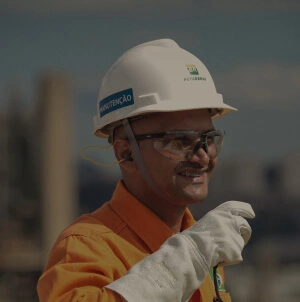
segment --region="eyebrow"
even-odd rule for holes
[[[215,127],[211,127],[213,128],[204,129],[206,130],[200,132],[195,130],[178,129],[177,129],[166,131],[164,132],[189,132],[202,133],[206,133],[211,131],[215,131],[216,130]]]

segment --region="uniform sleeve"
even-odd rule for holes
[[[116,293],[103,287],[127,273],[127,269],[118,257],[118,249],[111,246],[106,242],[100,239],[96,241],[83,236],[69,236],[58,243],[54,246],[50,254],[48,263],[44,272],[40,278],[37,287],[38,294],[40,302],[95,302],[99,301],[104,302],[125,302],[125,299]]]

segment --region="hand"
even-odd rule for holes
[[[255,215],[250,205],[246,203],[235,201],[230,201],[222,204],[208,213],[193,226],[181,233],[176,234],[172,236],[161,246],[159,250],[145,258],[131,268],[126,275],[106,286],[108,288],[118,293],[125,299],[130,302],[141,301],[145,302],[162,301],[166,302],[183,301],[188,301],[196,289],[199,288],[206,277],[210,269],[216,265],[225,265],[234,264],[242,261],[241,252],[251,236],[251,229],[248,223],[244,218],[254,218]]]
[[[199,251],[206,261],[209,268],[211,268],[218,264],[219,266],[240,263],[243,259],[241,253],[251,236],[251,228],[245,218],[254,218],[255,216],[254,212],[250,204],[236,201],[227,201],[208,213],[193,226],[181,233],[189,240],[196,244]]]

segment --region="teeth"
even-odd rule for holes
[[[193,177],[198,177],[204,174],[202,173],[193,173],[187,172],[184,172],[180,173],[182,176]]]

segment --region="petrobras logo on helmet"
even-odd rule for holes
[[[206,81],[206,78],[204,77],[199,76],[199,74],[198,70],[194,64],[186,64],[186,67],[189,72],[189,74],[192,76],[188,77],[184,77],[184,81]]]
[[[186,66],[188,70],[191,75],[199,75],[198,71],[195,65],[193,64],[186,64]]]
[[[132,88],[128,88],[130,89],[123,90],[113,94],[105,98],[99,102],[99,107],[100,117],[102,117],[111,112],[124,107],[129,106],[134,104],[134,101],[133,92]]]

